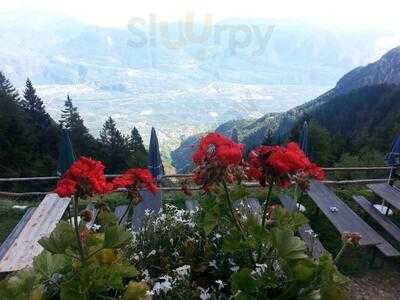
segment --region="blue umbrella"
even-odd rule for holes
[[[72,146],[72,144],[67,130],[63,129],[61,132],[60,140],[59,145],[59,155],[57,167],[57,175],[60,176],[64,174],[69,168],[76,159],[76,156]]]
[[[158,179],[162,176],[164,175],[164,169],[160,153],[158,139],[154,127],[152,127],[150,140],[149,149],[148,164],[148,168],[151,173],[153,177]]]
[[[303,129],[300,138],[300,142],[299,140],[300,147],[307,156],[308,156],[309,140],[309,130],[307,121],[305,121],[303,125]]]

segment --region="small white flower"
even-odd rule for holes
[[[223,236],[221,234],[217,233],[216,233],[214,237],[215,239],[219,239]]]
[[[199,286],[200,294],[199,296],[201,300],[207,300],[211,298],[211,296],[208,292],[209,289],[204,289],[200,287]]]
[[[239,271],[239,266],[232,266],[230,269],[231,271],[236,273],[237,272]]]
[[[144,280],[147,282],[150,281],[151,277],[150,279],[149,271],[147,269],[143,271],[142,274],[144,276]]]
[[[150,216],[150,215],[152,211],[150,209],[146,209],[145,212],[145,216]]]
[[[208,265],[211,267],[215,267],[213,268],[218,269],[217,265],[215,260],[211,260],[213,261],[210,261]]]
[[[160,277],[161,282],[156,282],[154,286],[153,287],[152,292],[158,295],[162,294],[161,293],[161,292],[166,293],[170,290],[172,289],[172,285],[171,280],[173,279],[169,276],[167,275],[163,275],[165,276]]]
[[[156,254],[156,250],[152,250],[147,256],[147,258],[151,256]]]
[[[173,245],[174,241],[172,237],[170,240],[171,245]]]
[[[236,264],[232,258],[228,258],[228,261],[230,265],[235,266],[236,266]]]
[[[190,265],[184,265],[184,266],[176,268],[174,271],[178,276],[178,277],[182,278],[186,278],[185,277],[190,275]]]
[[[133,254],[133,258],[135,261],[139,261],[140,258],[139,255],[135,254],[134,256]]]
[[[215,282],[218,286],[218,290],[219,290],[223,289],[225,285],[222,281],[223,280],[216,280]]]

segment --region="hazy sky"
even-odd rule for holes
[[[193,12],[200,18],[205,14],[212,14],[215,20],[228,17],[258,17],[295,18],[308,19],[315,22],[347,26],[351,28],[357,27],[388,28],[400,28],[400,0],[302,0],[168,0],[105,0],[11,0],[2,0],[0,11],[5,11],[19,9],[33,9],[51,12],[57,12],[76,17],[82,20],[104,26],[125,26],[130,17],[145,17],[152,13],[156,14],[158,18],[173,20],[181,19],[188,12]]]

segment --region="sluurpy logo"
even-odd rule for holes
[[[262,26],[255,24],[250,24],[222,22],[214,24],[212,15],[205,15],[203,21],[199,22],[195,22],[195,13],[188,13],[183,20],[175,22],[159,21],[156,14],[150,14],[147,20],[139,17],[131,18],[128,23],[128,28],[132,36],[127,42],[129,46],[134,48],[147,47],[155,47],[160,45],[168,49],[179,49],[195,45],[206,45],[223,46],[229,49],[229,55],[235,55],[242,49],[249,48],[251,55],[256,56],[264,54],[274,29],[274,25],[266,26]]]

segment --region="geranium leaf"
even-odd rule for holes
[[[54,254],[65,254],[67,248],[76,249],[77,243],[73,229],[70,224],[64,221],[60,221],[56,226],[56,227],[50,235],[49,237],[44,237],[39,240],[39,244],[45,249],[50,252]]]
[[[38,273],[45,279],[51,278],[54,273],[59,273],[67,266],[70,259],[66,256],[62,254],[52,254],[47,251],[43,251],[40,255],[35,258],[33,262],[34,271]]]
[[[131,237],[131,234],[118,225],[110,227],[109,227],[105,229],[104,237],[104,241],[103,248],[108,249],[114,249],[119,248],[128,242]]]
[[[250,295],[256,295],[257,293],[257,282],[255,278],[251,275],[251,270],[248,268],[244,268],[239,271],[240,272],[234,273],[231,277],[231,281],[234,292],[241,291],[242,295],[240,298],[243,299],[253,299],[255,298]]]
[[[306,254],[306,247],[303,241],[298,237],[294,236],[293,231],[286,229],[274,228],[271,232],[272,241],[273,245],[276,250],[279,257],[284,260],[288,261],[293,260],[304,259],[308,257]]]

